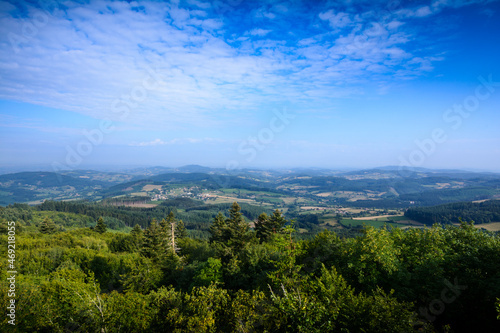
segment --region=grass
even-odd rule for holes
[[[347,219],[343,219],[339,222],[342,226],[347,227],[357,227],[368,226],[372,226],[376,228],[380,228],[384,226],[384,225],[396,227],[404,226],[401,224],[386,221],[370,220],[359,220]]]
[[[403,216],[395,216],[391,217],[388,217],[389,220],[397,222],[395,221],[405,221],[410,220],[407,217]]]

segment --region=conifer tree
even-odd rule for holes
[[[226,221],[224,216],[220,211],[214,218],[212,225],[210,227],[210,231],[211,235],[209,239],[210,244],[211,243],[216,243],[225,241],[223,236],[225,232],[226,226]]]
[[[211,234],[210,241],[220,254],[227,259],[228,259],[238,254],[243,249],[248,238],[248,234],[249,226],[245,221],[240,211],[241,209],[239,205],[234,201],[229,211],[229,218],[225,219],[223,215],[220,212],[214,219],[214,221],[210,229]]]
[[[264,212],[260,215],[255,223],[256,236],[260,239],[261,242],[268,241],[274,233],[275,234],[282,233],[286,220],[278,209],[276,209],[271,216],[267,216]]]
[[[259,238],[261,243],[267,240],[268,240],[271,235],[271,231],[269,228],[269,218],[267,214],[265,213],[261,213],[263,214],[260,214],[256,222],[255,223],[255,229],[257,238]]]
[[[99,233],[102,234],[106,232],[107,228],[107,227],[105,223],[103,218],[101,217],[100,217],[97,222],[96,226],[94,227],[94,231]]]
[[[229,240],[232,240],[236,245],[236,243],[240,245],[244,240],[247,232],[249,228],[248,224],[246,223],[241,213],[241,208],[235,201],[229,211],[230,217],[226,220],[226,224],[228,228],[229,236]]]
[[[134,238],[142,238],[143,235],[143,231],[139,224],[136,224],[132,230],[131,229],[130,233]]]
[[[39,231],[44,234],[50,234],[55,232],[56,230],[56,226],[52,219],[48,218],[50,217],[45,217],[45,218],[42,222],[39,227]]]
[[[176,228],[176,238],[179,239],[187,238],[188,236],[188,234],[183,221],[181,220],[180,219],[177,223]]]
[[[165,239],[161,228],[158,224],[156,219],[153,219],[150,225],[144,232],[143,244],[141,252],[145,257],[151,258],[156,261],[160,260],[164,256],[165,252]]]
[[[140,225],[136,224],[130,233],[132,237],[133,241],[134,244],[136,248],[141,248],[143,242],[144,234],[144,233]]]
[[[276,234],[277,233],[282,233],[284,227],[286,223],[286,220],[278,209],[276,209],[269,219],[269,227],[272,233]]]

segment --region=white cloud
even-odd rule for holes
[[[188,0],[188,3],[196,6],[200,8],[207,9],[211,7],[211,4],[207,2],[206,3],[201,1],[193,0]]]
[[[156,139],[149,142],[131,143],[130,146],[141,146],[139,147],[148,146],[152,146],[163,145],[168,144],[168,143],[160,139]]]
[[[259,36],[261,37],[266,35],[271,32],[271,30],[267,30],[258,28],[254,29],[252,29],[249,33],[250,35],[255,36]]]
[[[429,6],[423,6],[416,10],[415,15],[417,17],[424,17],[432,14],[432,12]]]
[[[141,147],[148,146],[159,146],[166,145],[185,144],[208,143],[219,143],[225,141],[220,139],[214,138],[204,138],[200,139],[196,138],[175,138],[167,141],[157,138],[153,140],[146,142],[142,142],[138,143],[134,142],[129,144],[131,146],[137,146]]]
[[[270,12],[263,12],[262,15],[267,18],[269,19],[273,19],[276,18],[276,15]]]
[[[342,12],[337,13],[335,14],[332,9],[328,11],[323,13],[319,13],[319,18],[326,21],[329,21],[330,26],[335,29],[336,28],[343,28],[352,24],[353,22],[349,14]]]
[[[404,22],[396,16],[391,22],[374,24],[362,21],[362,16],[329,10],[316,12],[315,17],[329,22],[332,29],[315,30],[314,34],[302,34],[292,21],[282,20],[280,24],[290,24],[283,29],[305,37],[294,41],[270,39],[272,30],[250,25],[245,29],[248,33],[227,38],[228,23],[221,17],[210,16],[207,2],[191,1],[196,8],[191,10],[167,3],[141,2],[142,10],[133,9],[134,3],[99,1],[84,5],[68,1],[66,11],[56,10],[51,15],[30,7],[29,19],[14,18],[6,11],[0,14],[0,98],[37,104],[81,113],[96,118],[109,118],[116,121],[165,129],[216,127],[228,122],[244,124],[256,113],[262,112],[263,106],[286,101],[299,106],[317,102],[326,103],[333,98],[359,92],[359,83],[377,80],[379,76],[398,72],[400,77],[408,77],[430,70],[433,62],[439,60],[423,57],[420,63],[407,63],[414,55],[405,47],[412,37],[400,31]],[[38,16],[45,15],[46,20],[29,38],[22,35],[28,21]],[[281,13],[279,17],[293,14],[293,5],[286,10],[283,3],[270,9]],[[22,38],[16,48],[12,48],[9,38],[13,33]],[[270,11],[261,10],[262,17],[276,18]],[[346,29],[340,36],[334,31],[339,28]]]
[[[273,13],[265,10],[265,8],[261,8],[257,10],[256,10],[255,14],[255,18],[263,18],[272,19],[276,18],[276,15]]]

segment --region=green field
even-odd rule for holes
[[[343,226],[347,228],[350,227],[355,227],[372,226],[378,228],[385,226],[401,227],[407,225],[388,221],[386,218],[384,218],[380,220],[362,220],[346,219],[342,219],[339,223]]]

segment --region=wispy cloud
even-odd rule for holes
[[[271,32],[271,30],[267,30],[258,28],[254,29],[252,29],[249,33],[250,35],[255,36],[259,36],[261,37],[266,35]]]
[[[236,6],[230,17],[218,15],[210,2],[190,0],[187,6],[157,2],[119,2],[93,1],[86,3],[67,1],[64,9],[48,12],[25,3],[24,18],[14,6],[4,3],[0,7],[0,98],[25,102],[78,112],[96,118],[105,118],[160,128],[214,127],[229,121],[243,123],[269,105],[285,101],[299,106],[330,103],[334,98],[350,96],[362,90],[361,84],[386,82],[416,77],[432,71],[434,63],[443,59],[433,54],[424,54],[412,44],[417,38],[406,20],[410,18],[424,19],[448,6],[465,6],[465,1],[435,1],[428,6],[401,9],[389,17],[376,20],[372,18],[373,8],[367,8],[365,12],[354,14],[334,8],[312,7],[306,15],[295,5],[282,3],[271,6],[257,7],[251,21],[245,21],[242,28],[227,22],[238,17]],[[27,35],[26,23],[32,21],[41,16],[45,20]],[[117,101],[129,110],[126,116],[117,111]],[[287,20],[278,20],[286,14]],[[261,26],[263,20],[270,24]],[[150,87],[145,89],[145,79]]]
[[[176,138],[169,140],[165,141],[161,139],[157,138],[153,140],[148,142],[141,142],[137,143],[135,142],[128,144],[131,146],[145,147],[146,146],[161,146],[165,145],[186,144],[209,143],[220,143],[225,141],[220,139],[214,138],[204,138],[200,139],[196,138]]]

